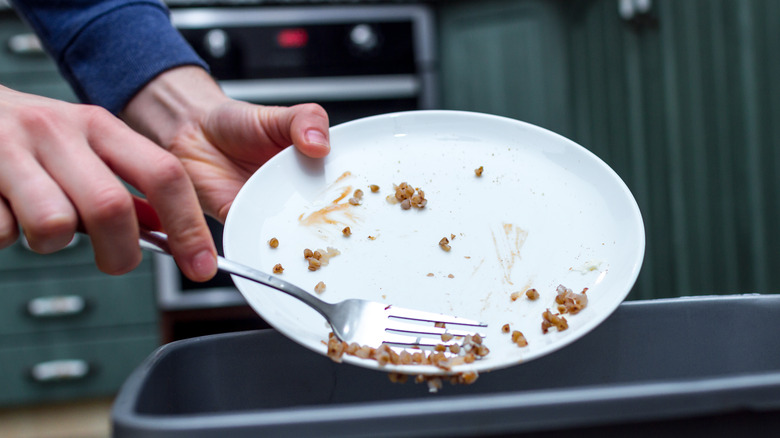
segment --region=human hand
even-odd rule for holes
[[[328,137],[328,116],[319,105],[306,104],[289,107],[266,107],[233,100],[226,97],[207,73],[197,67],[182,67],[165,73],[139,93],[126,108],[122,115],[129,124],[156,141],[180,159],[192,180],[204,211],[223,222],[238,191],[257,168],[281,150],[292,144],[307,156],[318,158],[327,155],[330,149]]]
[[[172,250],[184,273],[194,280],[206,280],[216,273],[215,248],[201,211],[194,189],[182,164],[177,158],[135,132],[107,111],[94,106],[73,104],[18,92],[0,86],[0,249],[16,241],[20,225],[31,248],[36,252],[49,253],[63,248],[69,243],[77,229],[83,229],[91,238],[97,267],[108,274],[122,274],[133,269],[142,261],[138,240],[138,220],[145,217],[154,219],[156,211],[162,226],[171,237]],[[116,176],[120,177],[146,195],[146,201],[133,197]]]

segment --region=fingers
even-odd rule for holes
[[[182,164],[176,157],[143,138],[119,122],[101,121],[111,126],[104,126],[94,130],[102,134],[90,138],[90,142],[103,160],[119,175],[146,195],[148,204],[136,200],[135,205],[139,221],[145,222],[158,220],[169,237],[171,250],[182,272],[189,278],[195,281],[204,281],[210,279],[216,272],[216,249],[193,186]],[[155,218],[154,211],[160,219]]]
[[[293,144],[304,154],[313,158],[321,158],[327,155],[330,150],[329,135],[329,121],[328,116],[324,109],[320,106],[315,104],[302,104],[287,108],[291,113],[289,128],[281,130],[289,131]]]
[[[62,191],[77,213],[69,216],[71,229],[75,230],[79,220],[84,229],[90,236],[98,268],[104,272],[116,275],[126,273],[138,266],[142,258],[138,242],[138,226],[131,195],[113,173],[92,150],[89,140],[85,135],[91,128],[92,119],[114,118],[99,108],[79,106],[79,120],[84,123],[68,126],[63,123],[57,123],[53,115],[49,115],[48,121],[40,121],[45,128],[38,131],[36,139],[36,155],[45,171]],[[30,227],[36,224],[20,219],[26,236],[30,239]],[[31,185],[19,184],[20,188]]]
[[[1,196],[0,198],[0,249],[6,248],[15,242],[18,237],[18,227],[8,204]]]
[[[0,191],[6,199],[0,207],[0,235],[5,235],[4,241],[16,236],[16,230],[10,231],[10,227],[16,228],[15,216],[22,228],[31,249],[40,253],[51,253],[63,248],[72,240],[78,220],[76,211],[68,198],[59,186],[32,156],[20,148],[11,154],[6,150],[0,163]]]

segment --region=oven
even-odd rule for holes
[[[320,103],[328,112],[332,125],[366,116],[397,111],[435,108],[437,104],[437,81],[433,14],[427,6],[419,4],[376,4],[370,5],[215,7],[172,8],[172,22],[206,62],[227,95],[236,99],[267,105],[289,105],[308,102]],[[214,280],[204,283],[194,283],[184,278],[169,257],[155,257],[158,303],[163,312],[247,306],[228,275],[220,273]],[[217,247],[221,251],[221,224],[209,220]]]

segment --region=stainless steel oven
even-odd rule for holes
[[[276,7],[218,7],[172,8],[172,19],[177,28],[207,62],[226,93],[233,98],[266,105],[288,105],[306,102],[317,102],[327,109],[332,125],[365,116],[395,111],[436,108],[437,104],[437,82],[433,13],[423,4],[393,4],[388,5],[359,5]],[[227,275],[219,274],[213,281],[197,284],[184,278],[170,259],[160,255],[156,260],[158,301],[162,311],[172,311],[246,305]],[[212,232],[220,250],[222,230],[218,223],[211,221]]]

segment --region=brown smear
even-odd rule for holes
[[[333,225],[349,225],[344,222],[333,218],[333,213],[341,212],[351,220],[354,221],[355,219],[353,215],[349,210],[352,206],[347,202],[339,203],[350,195],[352,191],[352,186],[347,186],[342,188],[341,194],[328,205],[304,217],[304,212],[297,218],[300,224],[306,226],[330,224]],[[331,184],[329,188],[351,176],[351,172],[346,171]]]
[[[528,232],[515,225],[504,223],[502,228],[504,234],[497,237],[495,232],[491,231],[492,236],[497,255],[498,261],[502,268],[505,282],[510,285],[514,285],[511,279],[511,272],[516,261],[520,259],[520,252],[528,235]],[[508,248],[508,253],[504,250],[502,248]]]

